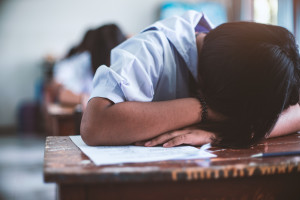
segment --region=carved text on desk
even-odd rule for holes
[[[296,163],[290,163],[287,165],[267,166],[269,165],[263,166],[256,166],[254,167],[245,165],[245,166],[241,165],[240,167],[236,166],[229,166],[226,168],[218,169],[218,167],[215,168],[217,169],[207,168],[196,168],[180,169],[172,171],[172,179],[173,181],[182,180],[192,180],[215,179],[221,178],[240,177],[246,177],[244,176],[250,177],[256,175],[263,175],[282,174],[296,172],[300,172],[300,163],[298,162]]]

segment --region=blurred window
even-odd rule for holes
[[[278,0],[254,0],[254,21],[267,24],[276,24],[279,22],[277,21],[278,15]]]
[[[191,3],[187,2],[169,1],[171,2],[166,2],[161,5],[160,12],[160,19],[164,19],[175,15],[181,15],[188,10],[194,10],[199,12],[203,12],[210,20],[216,26],[228,21],[227,16],[227,12],[226,8],[223,4],[216,2],[202,1],[204,2],[197,2]]]
[[[300,0],[293,0],[293,6],[294,10],[293,8],[294,14],[294,32],[299,46],[300,44]]]
[[[253,18],[252,20],[256,22],[270,24],[278,25],[286,28],[290,31],[296,36],[298,42],[299,44],[300,36],[299,30],[300,28],[300,0],[242,0],[252,2],[253,10]]]

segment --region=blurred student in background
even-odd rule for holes
[[[99,66],[103,65],[110,66],[110,52],[114,47],[123,42],[126,38],[119,27],[114,24],[107,24],[95,29],[88,30],[85,34],[80,44],[71,48],[66,57],[56,63],[54,67],[53,82],[52,84],[55,98],[57,100],[62,104],[74,106],[73,105],[81,104],[84,109],[92,89],[92,82],[94,74]]]

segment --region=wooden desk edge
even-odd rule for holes
[[[300,158],[290,162],[278,164],[266,163],[256,166],[249,164],[210,166],[206,167],[200,166],[195,166],[188,163],[183,167],[175,164],[180,161],[172,161],[156,162],[140,164],[129,164],[109,166],[96,166],[92,163],[82,164],[83,161],[90,161],[70,139],[69,137],[47,137],[45,149],[44,176],[44,182],[69,183],[77,183],[75,182],[85,183],[128,182],[135,182],[172,181],[193,181],[210,180],[234,178],[244,178],[258,176],[278,175],[289,174],[295,174],[299,175],[300,171]],[[65,154],[64,160],[58,161],[54,154]],[[51,143],[56,140],[56,149],[51,149]],[[165,163],[169,163],[171,167],[164,167]]]

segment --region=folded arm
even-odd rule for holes
[[[74,106],[81,103],[81,96],[80,94],[76,94],[73,92],[69,90],[64,88],[65,87],[62,87],[59,92],[58,97],[59,102],[62,104]]]
[[[214,137],[214,133],[202,130],[196,127],[191,126],[183,129],[171,131],[163,134],[148,141],[144,141],[136,143],[136,145],[149,146],[154,146],[162,144],[164,147],[168,147],[177,146],[183,144],[187,144],[196,146],[200,146],[207,143],[210,143]],[[285,135],[300,131],[300,107],[297,103],[297,105],[291,106],[281,114],[274,128],[271,132],[268,138],[276,137]]]
[[[274,128],[268,137],[269,138],[285,135],[299,131],[300,131],[300,108],[299,104],[297,104],[292,106],[291,106],[281,114]]]
[[[89,145],[124,145],[133,143],[139,141],[148,140],[161,134],[166,132],[184,127],[200,122],[201,118],[201,106],[198,100],[194,98],[188,98],[157,102],[124,102],[115,104],[104,98],[92,98],[89,102],[83,116],[81,126],[81,134],[84,141]],[[209,117],[214,117],[214,115],[209,109],[208,113]]]
[[[70,90],[66,89],[62,87],[59,92],[58,98],[60,103],[64,105],[77,106],[75,105],[81,104],[83,110],[85,110],[86,105],[89,97],[89,95],[84,93],[78,94],[75,93]]]

